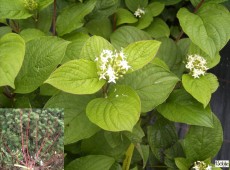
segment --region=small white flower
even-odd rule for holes
[[[139,8],[134,12],[135,17],[141,18],[141,16],[145,14],[145,11],[143,9]]]
[[[212,166],[208,165],[209,166],[205,169],[208,170],[212,170]]]
[[[129,63],[125,60],[122,60],[119,65],[120,66],[127,71],[130,67],[128,64]]]
[[[118,53],[117,51],[113,52],[111,50],[103,50],[100,55],[100,57],[96,57],[95,62],[97,62],[98,66],[97,64],[99,78],[100,80],[103,79],[108,81],[108,83],[116,83],[116,80],[120,77],[121,77],[128,71],[131,66],[129,66],[127,60],[126,62],[126,57],[122,50],[121,52]]]
[[[40,166],[43,166],[43,162],[44,161],[40,160]]]
[[[202,57],[196,54],[192,55],[189,55],[187,59],[188,60],[185,66],[186,68],[190,70],[190,74],[195,78],[199,78],[201,75],[205,75],[205,74],[208,69],[209,68],[205,65],[207,64],[206,60]]]

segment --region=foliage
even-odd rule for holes
[[[5,168],[13,169],[17,166],[26,167],[32,169],[39,167],[47,167],[52,165],[54,169],[64,169],[57,166],[63,166],[64,154],[64,150],[63,143],[64,137],[63,110],[59,109],[1,109],[0,112],[1,113],[0,117],[2,130],[1,131],[1,136],[0,142],[1,150],[0,154],[1,162]]]
[[[223,141],[221,124],[212,111],[209,104],[212,95],[216,90],[219,84],[214,74],[206,73],[220,62],[219,52],[230,39],[230,15],[227,7],[229,3],[224,0],[98,0],[19,0],[0,0],[0,12],[2,27],[0,27],[0,107],[43,108],[65,108],[65,114],[65,169],[71,169],[76,168],[80,170],[95,169],[139,169],[164,167],[170,169],[190,169],[198,161],[204,161],[207,166],[211,165],[211,160],[217,153]],[[185,137],[179,138],[176,132],[175,122],[189,124],[189,129]]]

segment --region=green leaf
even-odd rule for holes
[[[183,0],[153,0],[154,2],[158,2],[162,3],[166,5],[173,5],[178,3]]]
[[[29,28],[33,28],[38,29],[43,32],[47,34],[47,35],[51,35],[50,32],[50,30],[52,22],[53,11],[53,7],[51,4],[50,6],[38,12],[37,15],[39,16],[36,20],[33,16],[26,19],[21,20],[17,20],[20,27],[20,30],[28,29]]]
[[[40,86],[40,95],[45,96],[52,96],[58,93],[60,90],[59,90],[56,88],[55,88],[52,86],[48,84],[44,84]]]
[[[145,41],[141,41],[135,42],[131,44],[124,48],[124,54],[127,55],[127,60],[130,66],[131,66],[131,70],[133,71],[137,70],[141,68],[150,62],[155,56],[161,44],[159,41],[153,40],[147,40]]]
[[[16,79],[15,84],[16,88],[15,92],[18,93],[29,93],[33,91],[43,84],[43,83],[49,76],[52,72],[60,63],[64,56],[67,45],[69,42],[65,41],[62,39],[55,37],[50,37],[52,36],[48,37],[43,37],[31,40],[26,45],[26,52],[22,67]]]
[[[25,43],[23,39],[18,35],[13,33],[11,33],[4,35],[0,40],[0,86],[10,85],[12,88],[15,88],[14,82],[17,75],[22,65],[24,57],[25,51]]]
[[[122,169],[121,165],[117,162],[116,161],[110,169],[111,170],[122,170]]]
[[[71,60],[78,59],[82,58],[81,57],[81,52],[83,47],[85,43],[89,38],[89,35],[88,34],[78,33],[76,35],[77,38],[71,39],[71,38],[67,40],[73,41],[67,46],[67,47],[66,51],[65,56],[62,61],[62,63],[65,63]]]
[[[190,43],[189,49],[188,50],[188,54],[192,54],[190,55],[196,54],[202,56],[207,62],[207,66],[209,69],[212,68],[217,65],[220,61],[220,55],[218,52],[215,57],[212,57],[212,58],[203,51],[196,45],[194,43]]]
[[[178,49],[176,44],[172,39],[168,38],[162,38],[158,40],[161,41],[161,45],[156,55],[156,57],[157,57],[164,61],[169,67],[171,69],[175,66],[178,56]]]
[[[229,12],[224,6],[217,4],[206,4],[204,3],[200,8],[196,14],[194,14],[190,12],[186,9],[185,8],[181,8],[178,13],[177,16],[178,17],[183,30],[189,37],[192,41],[192,42],[198,46],[213,59],[216,56],[217,52],[223,48],[228,41],[230,37],[230,16]],[[195,26],[191,27],[191,24]]]
[[[134,13],[132,13],[126,9],[120,8],[118,10],[117,8],[116,17],[117,21],[116,19],[116,25],[118,26],[125,23],[134,23],[138,21],[138,19],[132,14]]]
[[[137,23],[133,24],[133,25],[139,29],[143,29],[149,26],[153,20],[153,17],[152,17],[150,12],[146,10],[144,15],[140,17]]]
[[[107,18],[102,18],[98,19],[93,19],[88,22],[85,26],[86,27],[88,32],[92,35],[95,35],[100,36],[104,38],[109,39],[110,35],[111,34],[113,30],[112,31],[112,26],[111,21]]]
[[[170,33],[170,31],[167,24],[161,19],[159,18],[154,18],[154,20],[149,27],[148,27],[144,30],[152,36],[152,37],[157,39],[163,37],[169,37]]]
[[[229,0],[205,0],[205,3],[221,3]],[[200,0],[190,0],[194,7],[196,7],[200,2]]]
[[[211,98],[211,94],[216,91],[216,90],[218,87],[218,81],[215,75],[211,74],[212,73],[208,73],[204,75],[197,79],[193,78],[192,76],[188,74],[184,74],[182,77],[182,82],[183,86],[188,93],[189,93],[205,107],[207,106]]]
[[[124,79],[118,83],[125,84],[131,87],[136,91],[139,96],[141,100],[141,110],[142,112],[146,112],[150,111],[156,107],[158,105],[164,102],[172,91],[179,79],[176,76],[166,69],[160,66],[151,63],[149,64],[143,68],[130,74],[125,75]]]
[[[91,100],[96,96],[92,95],[80,95],[82,96],[70,94],[62,92],[59,93],[50,98],[44,107],[47,108],[64,108],[65,112],[64,123],[65,125],[64,142],[65,145],[73,143],[83,139],[88,138],[95,134],[95,133],[99,131],[99,128],[88,120],[85,111],[86,106],[90,100]]]
[[[209,107],[203,108],[202,104],[198,103],[193,97],[189,95],[186,91],[182,90],[176,90],[171,93],[171,94],[167,100],[166,103],[164,103],[158,106],[157,109],[164,117],[172,121],[177,122],[186,123],[191,125],[195,125],[209,127],[213,127],[213,118],[212,113]]]
[[[80,56],[84,59],[90,60],[94,62],[96,57],[99,57],[102,51],[105,49],[114,51],[114,47],[106,40],[103,38],[99,36],[93,36],[89,38],[85,43],[82,49]]]
[[[64,9],[57,18],[56,28],[59,36],[61,36],[67,33],[69,33],[78,28],[82,27],[84,24],[83,19],[84,21],[84,17],[88,14],[94,9],[96,2],[95,0],[91,0],[86,3],[78,3],[74,5],[72,4]]]
[[[143,167],[144,169],[146,165],[149,157],[149,146],[147,145],[140,145],[139,142],[136,146],[137,151],[138,151],[142,158],[143,162]]]
[[[177,142],[178,139],[175,126],[173,122],[171,122],[163,117],[159,115],[158,114],[157,119],[153,125],[147,127],[147,135],[149,144],[152,151],[158,160],[163,161],[163,151],[168,148],[172,146],[173,144]]]
[[[129,9],[130,10],[133,12],[134,12],[139,8],[143,8],[147,6],[148,4],[148,0],[125,0],[125,3],[126,5]]]
[[[90,13],[89,16],[90,19],[97,19],[95,18],[99,19],[104,17],[108,17],[115,13],[117,9],[120,4],[120,0],[99,0],[99,1],[97,0],[96,3],[96,5],[93,11],[93,12]]]
[[[158,16],[164,9],[165,5],[162,3],[156,2],[152,2],[154,3],[150,3],[147,7],[146,10],[150,12],[152,17]]]
[[[39,11],[40,10],[45,8],[54,2],[52,1],[54,0],[37,0],[38,4]]]
[[[127,46],[131,43],[142,40],[150,40],[151,38],[151,36],[145,32],[137,28],[130,26],[124,26],[119,28],[111,35],[110,39],[111,41],[111,42],[117,50],[118,49],[123,48]]]
[[[213,128],[195,126],[191,126],[188,132],[185,137],[184,141],[183,142],[183,147],[187,158],[193,162],[199,160],[204,160],[208,158],[213,158],[218,152],[222,144],[223,140],[223,133],[222,129],[221,124],[217,117],[213,114]]]
[[[25,19],[33,15],[25,8],[24,1],[22,0],[0,0],[0,16],[1,18],[12,19]]]
[[[93,136],[87,139],[84,139],[81,144],[81,152],[84,154],[91,155],[89,154],[95,155],[99,155],[97,154],[104,155],[113,157],[117,160],[121,158],[125,153],[127,149],[130,144],[130,141],[124,136],[119,133],[115,132],[111,132],[114,134],[120,134],[118,135],[111,135],[114,137],[118,137],[113,141],[111,143],[111,139],[109,143],[108,141],[109,141],[105,134],[106,134],[106,131],[100,131]]]
[[[111,166],[112,166],[115,161],[115,159],[114,158],[103,155],[87,155],[89,156],[82,157],[75,160],[71,162],[64,168],[67,170],[93,170],[109,170]]]
[[[37,29],[32,29],[28,28],[30,29],[25,29],[20,32],[21,37],[26,41],[24,42],[27,42],[34,39],[44,36],[45,36],[45,33]]]
[[[184,158],[180,157],[176,158],[175,157],[175,162],[177,166],[180,170],[188,170],[190,168],[191,164],[192,163],[188,160]]]
[[[88,60],[80,59],[78,60],[73,60],[68,62],[64,64],[53,72],[50,76],[45,82],[46,83],[50,84],[55,87],[65,92],[71,93],[74,94],[91,94],[96,92],[101,89],[105,82],[104,80],[99,80],[99,75],[98,77],[96,65],[94,62]]]
[[[11,27],[7,26],[1,26],[0,29],[0,38],[6,34],[9,33],[13,32],[12,31]]]
[[[174,145],[164,151],[165,156],[164,159],[164,164],[168,166],[166,167],[173,169],[173,170],[177,169],[177,167],[175,163],[175,158],[178,157],[185,157],[185,155],[180,141],[177,141]]]
[[[146,135],[145,134],[139,123],[137,123],[134,127],[132,131],[133,132],[125,131],[123,133],[131,142],[132,143],[137,144],[135,143],[140,143],[142,142],[142,138]]]
[[[126,130],[131,131],[138,120],[140,115],[140,100],[137,94],[130,87],[117,85],[117,86],[112,87],[109,91],[108,96],[107,98],[98,98],[91,101],[87,106],[86,111],[87,115],[90,120],[91,121],[103,129],[111,131],[119,131]]]

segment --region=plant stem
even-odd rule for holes
[[[196,13],[200,7],[201,7],[204,2],[204,0],[201,0],[200,2],[196,7],[193,12],[194,13]],[[176,42],[178,42],[181,38],[183,36],[184,32],[182,29],[179,35],[176,39]]]
[[[107,98],[107,96],[109,85],[107,82],[102,88],[102,91],[105,98]]]
[[[53,13],[52,26],[52,33],[54,37],[56,34],[56,11],[57,7],[56,0],[54,0],[53,9]]]

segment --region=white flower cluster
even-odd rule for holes
[[[188,60],[186,65],[185,67],[190,70],[190,72],[194,78],[199,78],[200,76],[205,74],[205,73],[208,69],[206,65],[207,64],[206,60],[202,57],[196,54],[192,55],[189,55],[187,60]]]
[[[135,17],[141,18],[142,14],[144,15],[145,13],[146,12],[142,9],[138,8],[134,13]]]
[[[126,62],[126,57],[122,51],[118,53],[116,51],[114,52],[110,50],[103,50],[100,55],[100,57],[98,57],[94,60],[97,62],[98,62],[98,69],[99,79],[103,79],[108,80],[108,83],[112,83],[110,82],[116,83],[116,81],[118,78],[123,76],[131,67],[130,65],[129,67],[127,60]]]
[[[197,170],[212,170],[212,166],[206,164],[205,162],[201,161],[197,161],[195,162],[194,163],[194,167],[193,165],[192,169]]]

